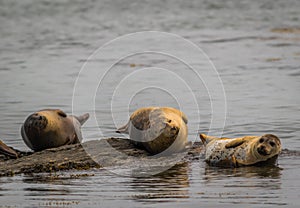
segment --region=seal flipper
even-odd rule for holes
[[[63,145],[67,145],[80,143],[80,140],[78,138],[76,133],[75,132],[72,136],[68,136],[67,138],[67,142]]]
[[[79,122],[82,126],[89,118],[89,113],[86,113],[80,116],[74,116]]]
[[[185,123],[186,125],[188,122],[187,116],[183,113],[182,112],[181,117]]]
[[[219,139],[219,138],[211,136],[209,136],[205,134],[199,134],[201,140],[204,145],[208,144],[209,142],[215,139]]]
[[[116,130],[116,133],[127,133],[128,135],[129,131],[129,129],[128,131],[130,120],[127,124],[121,127]]]
[[[246,141],[247,141],[257,138],[257,136],[245,136],[245,137],[233,139],[234,140],[230,142],[225,145],[225,148],[234,148],[241,145]]]
[[[237,139],[233,139],[235,140],[231,141],[225,145],[225,148],[234,148],[241,145],[245,142],[245,139],[243,138],[239,138]]]
[[[0,153],[1,153],[10,157],[14,158],[18,158],[18,156],[17,152],[16,152],[11,148],[9,147],[0,140]]]

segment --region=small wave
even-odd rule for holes
[[[11,69],[7,67],[2,67],[1,66],[0,71],[10,71]]]
[[[212,40],[200,41],[203,43],[217,43],[232,42],[246,40],[253,40],[260,39],[259,37],[253,36],[243,36],[245,37],[240,37],[230,38],[218,39]]]

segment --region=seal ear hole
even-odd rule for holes
[[[271,142],[268,143],[273,147],[276,145],[272,140]]]
[[[259,141],[259,143],[263,143],[264,141],[264,139],[262,137]]]
[[[67,115],[62,111],[58,111],[57,114],[63,117],[67,117]]]

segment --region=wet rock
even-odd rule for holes
[[[23,152],[15,150],[18,154],[18,158],[16,159],[9,158],[8,156],[1,155],[0,160],[0,176],[11,176],[17,174],[25,173],[55,172],[63,170],[84,170],[93,168],[110,167],[118,167],[136,168],[139,163],[147,167],[159,166],[164,167],[167,165],[177,164],[179,162],[183,162],[199,156],[202,148],[200,143],[195,143],[193,147],[189,148],[189,152],[184,152],[180,154],[164,156],[164,155],[151,156],[148,152],[133,145],[128,139],[112,138],[90,141],[80,144],[68,145],[56,148],[49,149],[38,152]]]
[[[40,152],[28,153],[20,153],[20,157],[16,159],[2,160],[0,163],[0,176],[6,176],[23,173],[28,173],[51,172],[55,172],[60,170],[79,169],[87,169],[100,166],[94,162],[86,153],[80,144],[76,144],[74,145],[70,145],[57,148],[49,149]]]

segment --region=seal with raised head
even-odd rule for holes
[[[21,130],[21,134],[24,141],[27,146],[31,149],[35,151],[40,151],[45,149],[57,147],[68,144],[72,144],[79,143],[82,139],[81,130],[81,126],[86,122],[90,115],[87,113],[80,116],[68,116],[66,113],[59,109],[44,109],[36,112],[32,114],[27,118],[22,126]]]
[[[281,144],[280,140],[277,136],[270,134],[266,134],[262,136],[247,136],[239,138],[220,138],[204,135],[206,134],[200,134],[200,138],[205,146],[205,160],[208,164],[213,166],[232,167],[236,167],[250,165],[260,164],[265,162],[269,164],[275,164],[279,153],[281,152]]]
[[[157,154],[165,151],[166,154],[171,153],[183,151],[187,145],[187,139],[188,131],[187,124],[188,120],[185,114],[179,110],[174,108],[168,107],[144,107],[146,108],[141,108],[132,113],[129,120],[127,124],[117,130],[118,133],[129,133],[130,138],[137,146],[145,148],[149,153],[153,154]]]

